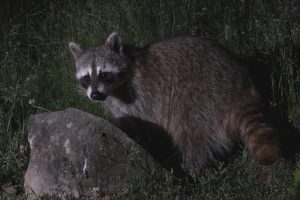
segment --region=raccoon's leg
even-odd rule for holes
[[[268,121],[264,113],[261,109],[261,107],[256,104],[244,106],[240,110],[239,114],[237,115],[237,119],[239,130],[241,137],[244,142],[246,147],[252,156],[253,155],[261,164],[271,164],[277,160],[281,157],[281,149],[279,141],[279,136],[271,125]]]

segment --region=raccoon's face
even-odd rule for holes
[[[126,69],[127,71],[126,60],[122,53],[122,48],[120,42],[120,36],[116,33],[112,33],[107,39],[104,45],[102,46],[89,49],[90,50],[83,51],[78,44],[71,42],[69,45],[70,50],[73,55],[75,59],[76,65],[76,77],[82,87],[86,89],[87,96],[93,100],[100,100],[102,101],[106,99],[108,95],[113,95],[115,91],[119,89],[123,85],[126,80]]]

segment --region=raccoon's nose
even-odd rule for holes
[[[90,97],[94,100],[105,100],[107,96],[103,93],[101,93],[97,91],[92,91]]]

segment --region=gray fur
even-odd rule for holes
[[[157,42],[143,48],[122,47],[120,38],[118,34],[114,33],[109,36],[104,45],[87,50],[80,58],[76,59],[77,71],[90,66],[100,66],[102,71],[107,63],[112,67],[118,69],[116,81],[109,86],[104,86],[104,92],[108,97],[102,104],[117,118],[132,116],[157,125],[163,128],[180,151],[184,162],[188,166],[195,166],[200,169],[208,163],[215,160],[216,155],[223,155],[231,150],[238,140],[245,139],[248,143],[247,131],[241,130],[240,124],[248,124],[248,116],[252,119],[249,125],[258,126],[258,115],[249,114],[243,115],[245,108],[259,107],[260,98],[255,89],[246,67],[239,64],[217,45],[209,41],[191,37],[181,37]],[[104,85],[96,78],[92,78],[91,85]],[[257,150],[253,150],[255,156]]]

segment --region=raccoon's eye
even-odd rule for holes
[[[113,80],[113,74],[110,72],[101,72],[99,75],[99,80],[105,82],[112,82]]]
[[[90,76],[88,75],[87,75],[83,76],[83,77],[79,79],[79,81],[82,87],[86,88],[87,90],[87,88],[90,83]]]
[[[85,75],[83,78],[86,82],[90,81],[90,76],[89,75]]]

